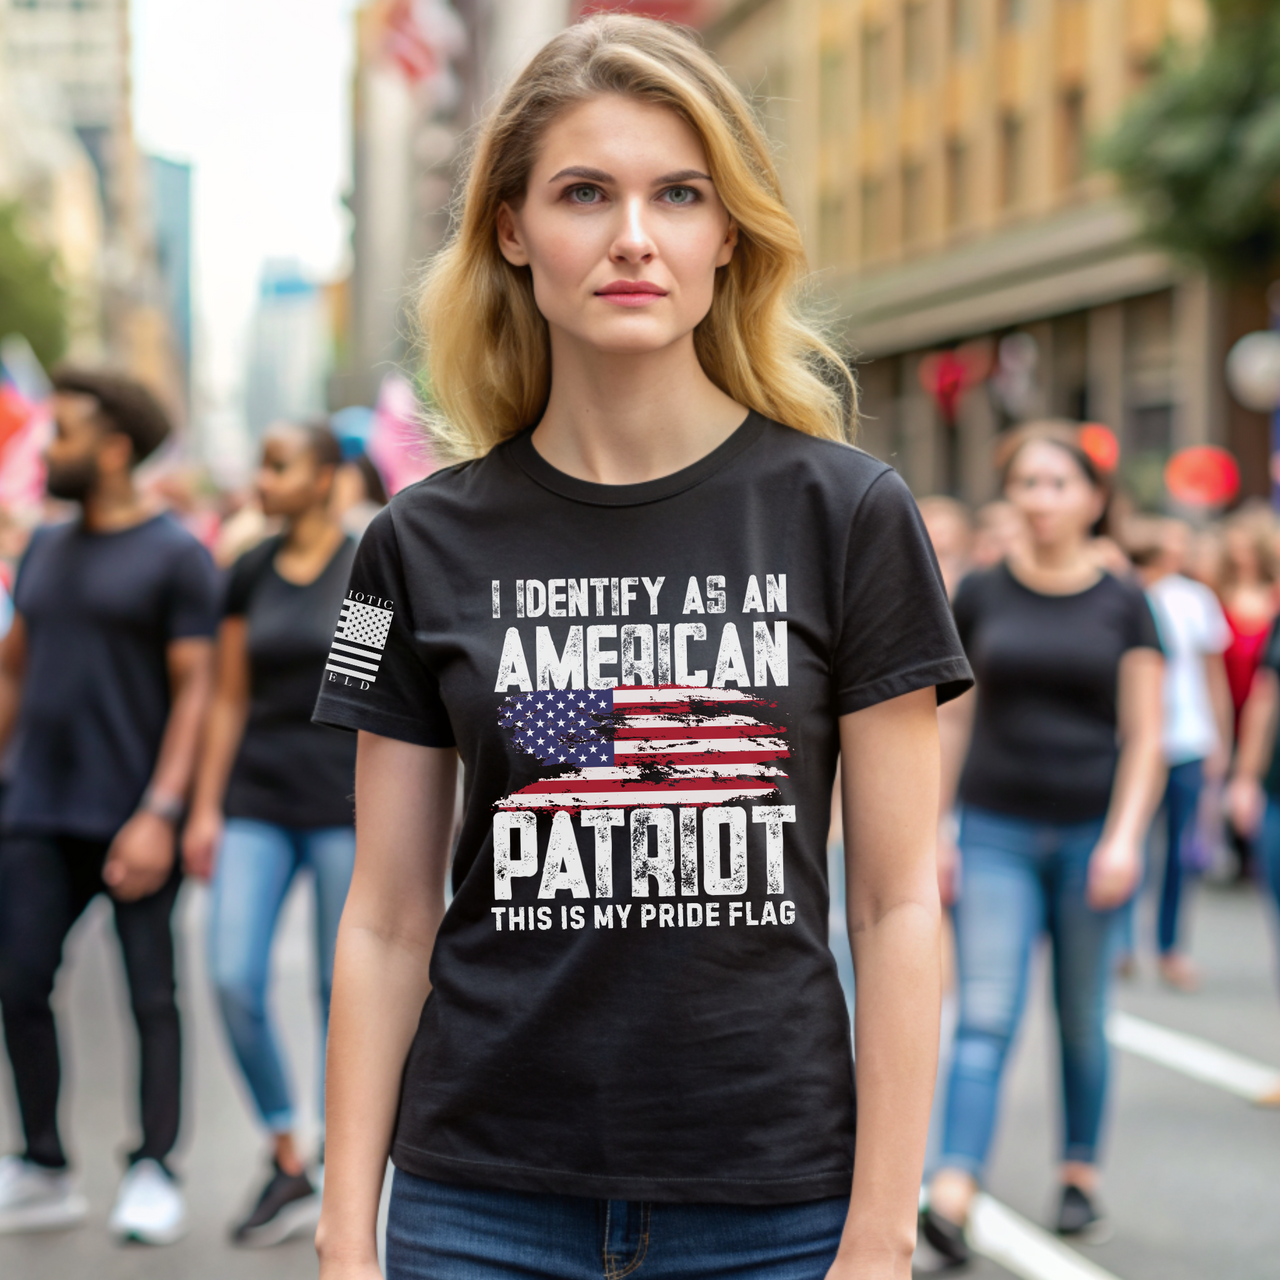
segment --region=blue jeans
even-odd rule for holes
[[[352,875],[356,838],[352,826],[299,830],[248,819],[228,819],[213,878],[208,933],[208,963],[228,1035],[264,1125],[273,1133],[289,1132],[294,1124],[294,1107],[276,1035],[267,1008],[270,951],[281,907],[295,875],[305,866],[313,872],[316,896],[315,912],[320,1021],[320,1103],[322,1116],[324,1056],[337,929]]]
[[[1182,855],[1184,840],[1195,822],[1203,783],[1203,760],[1194,760],[1169,767],[1162,807],[1165,815],[1166,836],[1158,916],[1157,940],[1160,956],[1167,956],[1178,950],[1180,913],[1186,876]],[[1125,908],[1122,930],[1121,950],[1130,955],[1135,953],[1134,919],[1137,908],[1137,896]],[[1152,858],[1148,863],[1148,875],[1154,868]]]
[[[386,1280],[613,1280],[633,1275],[639,1280],[696,1280],[700,1277],[741,1280],[823,1280],[835,1257],[848,1208],[847,1197],[775,1206],[631,1202],[475,1188],[424,1180],[399,1169],[395,1170],[386,1233]]]
[[[1047,930],[1052,944],[1055,1000],[1058,1013],[1065,1115],[1063,1160],[1094,1163],[1104,1108],[1108,1065],[1105,1024],[1111,969],[1113,931],[1121,909],[1097,912],[1085,902],[1088,859],[1102,831],[1102,819],[1071,825],[1036,822],[967,807],[960,825],[961,883],[955,914],[959,992],[959,1017],[952,1054],[941,1165],[981,1176],[995,1126],[1001,1072],[1024,1008],[1029,968],[1035,942]]]
[[[1261,864],[1260,870],[1262,879],[1269,890],[1276,908],[1280,911],[1280,798],[1267,795],[1262,835],[1257,848],[1257,854]]]

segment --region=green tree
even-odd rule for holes
[[[65,350],[67,338],[67,300],[65,291],[59,281],[54,255],[34,245],[22,230],[20,206],[4,202],[0,207],[0,338],[18,332],[27,339],[38,358],[47,367],[56,362]]]
[[[1176,255],[1193,260],[1219,277],[1263,281],[1280,265],[1280,5],[1274,0],[1210,0],[1214,34],[1199,52],[1170,47],[1161,56],[1154,75],[1127,108],[1115,130],[1101,143],[1100,158],[1142,209],[1149,239]]]

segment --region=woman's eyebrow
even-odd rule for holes
[[[616,183],[616,178],[605,171],[585,166],[570,166],[559,171],[548,180],[550,184],[565,178],[575,178],[602,183]],[[695,169],[685,169],[664,175],[654,180],[653,186],[659,186],[696,180],[711,181],[710,175]]]

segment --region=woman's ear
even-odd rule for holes
[[[736,222],[730,219],[726,235],[716,259],[715,264],[717,268],[728,264],[738,243],[739,234]]]
[[[498,209],[496,221],[496,230],[498,246],[504,258],[513,265],[520,266],[529,265],[529,256],[524,245],[522,233],[517,216],[505,200]]]

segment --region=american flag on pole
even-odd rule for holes
[[[374,684],[394,611],[359,602],[348,596],[344,601],[326,665],[328,671],[365,680]]]
[[[546,775],[498,801],[497,808],[578,809],[590,807],[666,805],[703,806],[776,796],[778,779],[787,777],[778,764],[790,757],[775,705],[735,689],[624,686],[601,690],[544,690],[509,696],[502,704],[498,718],[518,749],[537,758],[546,768]]]

